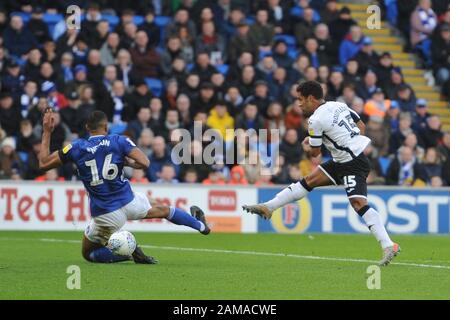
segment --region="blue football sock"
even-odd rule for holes
[[[112,263],[130,260],[130,258],[125,256],[122,256],[114,255],[111,250],[106,247],[102,247],[93,251],[89,254],[91,261],[99,263]]]
[[[199,231],[203,231],[205,228],[204,224],[186,212],[179,208],[171,207],[170,206],[170,211],[169,215],[167,219],[173,223],[179,225],[184,225],[192,228]]]

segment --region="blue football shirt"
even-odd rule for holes
[[[136,145],[127,137],[116,135],[100,136],[92,136],[87,139],[77,139],[59,151],[59,156],[63,162],[70,161],[74,162],[77,168],[79,177],[83,183],[89,195],[91,214],[94,217],[102,215],[116,210],[126,205],[135,198],[128,180],[123,177],[123,170],[125,158]]]

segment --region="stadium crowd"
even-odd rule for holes
[[[136,170],[127,172],[131,182],[171,183],[183,182],[211,184],[283,184],[299,181],[328,156],[324,149],[323,158],[308,158],[300,143],[307,135],[306,122],[296,101],[296,83],[303,79],[320,81],[328,99],[344,102],[358,113],[366,124],[372,145],[365,151],[373,166],[368,180],[370,184],[450,186],[450,132],[442,132],[439,117],[430,114],[425,100],[417,99],[411,86],[404,81],[402,69],[394,65],[390,52],[376,53],[371,38],[363,34],[348,7],[339,8],[334,0],[257,0],[99,1],[4,0],[0,4],[0,179],[71,180],[76,178],[72,164],[44,173],[39,170],[38,159],[40,144],[42,111],[49,105],[55,110],[55,128],[51,140],[51,151],[61,149],[73,139],[86,136],[84,123],[91,110],[102,110],[107,114],[112,132],[127,135],[148,154],[151,164],[148,171]],[[194,120],[202,122],[203,131],[210,127],[220,133],[227,148],[233,148],[233,138],[225,134],[226,129],[279,129],[281,140],[273,139],[263,149],[280,146],[279,170],[272,174],[262,163],[250,164],[245,160],[261,151],[252,140],[248,142],[249,151],[243,155],[243,163],[224,164],[224,155],[216,154],[216,164],[173,164],[170,152],[181,129],[192,130]],[[398,29],[409,33],[411,48],[419,48],[445,94],[449,96],[450,7],[439,8],[435,13],[429,0],[398,0]],[[80,29],[66,27],[73,17],[65,12],[72,3],[84,9]],[[207,142],[193,139],[190,146],[191,157],[195,157]]]

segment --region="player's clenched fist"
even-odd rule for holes
[[[302,142],[302,146],[304,151],[307,152],[309,152],[311,149],[311,147],[309,143],[309,136],[307,136]]]

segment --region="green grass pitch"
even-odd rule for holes
[[[112,264],[92,264],[84,261],[80,254],[80,232],[17,232],[1,231],[0,236],[0,299],[450,299],[450,236],[393,236],[401,244],[403,251],[393,265],[381,268],[381,289],[368,290],[367,285],[367,268],[380,258],[381,251],[371,235],[343,235],[215,234],[210,235],[163,233],[134,233],[147,254],[153,255],[159,259],[159,265],[136,265],[131,262]],[[69,276],[66,272],[69,265],[78,265],[81,271],[81,290],[70,290],[65,286]]]

